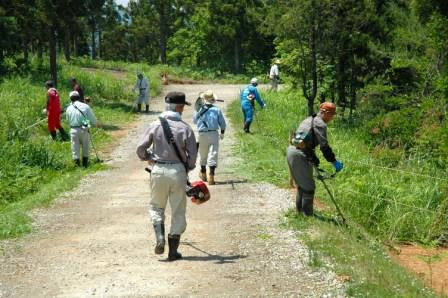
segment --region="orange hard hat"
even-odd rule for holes
[[[336,105],[334,103],[330,102],[323,102],[320,106],[320,111],[324,113],[335,114],[336,114]]]

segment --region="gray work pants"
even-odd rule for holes
[[[89,157],[89,150],[90,138],[88,129],[76,128],[71,128],[70,130],[71,144],[72,156],[74,160],[76,159],[80,159],[81,155],[80,152],[82,146],[82,156],[85,157]]]
[[[311,215],[313,211],[313,203],[315,188],[315,182],[313,176],[313,165],[302,151],[298,149],[293,146],[289,146],[287,150],[287,160],[290,172],[296,184],[299,188],[296,201],[298,211],[303,211],[307,215]]]
[[[165,222],[165,211],[168,200],[169,201],[171,212],[171,221],[170,234],[176,235],[180,235],[186,230],[186,187],[187,177],[184,165],[180,163],[170,164],[164,164],[156,163],[152,169],[150,183],[151,195],[150,208],[149,212],[153,225],[161,224]]]

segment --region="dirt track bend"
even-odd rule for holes
[[[343,289],[332,272],[308,268],[308,249],[296,239],[294,232],[281,227],[281,212],[292,205],[291,193],[266,184],[250,184],[244,182],[244,177],[236,177],[230,166],[239,160],[231,156],[232,136],[235,128],[229,127],[224,140],[221,144],[220,162],[216,178],[218,184],[210,187],[212,194],[211,201],[199,206],[188,203],[187,217],[188,227],[182,238],[179,250],[184,256],[183,261],[165,262],[166,254],[162,257],[153,254],[154,236],[148,215],[149,195],[149,175],[143,171],[145,164],[139,161],[135,154],[136,143],[143,130],[164,108],[162,96],[151,100],[152,114],[142,115],[136,125],[121,142],[112,154],[111,169],[94,174],[84,179],[76,189],[62,195],[50,208],[35,210],[32,215],[35,220],[35,232],[18,240],[0,241],[0,297],[75,297],[98,296],[102,297],[193,296],[281,296],[324,297],[343,296]],[[227,102],[218,104],[224,107],[236,98],[241,86],[233,85],[180,85],[167,87],[164,91],[178,90],[186,93],[188,100],[194,101],[200,91],[211,88]],[[191,124],[192,109],[187,107],[182,117]],[[190,176],[191,180],[197,180],[197,168]]]

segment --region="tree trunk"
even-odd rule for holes
[[[305,73],[305,82],[302,83],[303,89],[303,93],[307,100],[308,112],[309,117],[314,114],[314,101],[316,97],[317,93],[318,82],[317,69],[317,35],[316,12],[316,5],[315,0],[311,2],[312,9],[310,31],[310,68],[312,85],[311,88],[311,93],[308,92],[308,85]]]
[[[25,62],[28,64],[29,57],[28,40],[26,37],[23,37],[23,53]]]
[[[100,29],[98,31],[98,59],[101,59],[102,53],[102,38],[101,33],[102,33]]]
[[[94,20],[92,20],[91,33],[91,51],[92,59],[96,59],[96,50],[95,33],[95,24]]]
[[[167,33],[168,35],[167,28],[166,2],[162,0],[159,5],[159,13],[160,21],[159,19],[160,33],[160,53],[161,63],[163,64],[167,64],[166,53]]]
[[[57,87],[57,74],[56,47],[55,30],[53,25],[49,25],[49,42],[50,62],[50,69],[51,77],[54,82],[54,86]]]
[[[43,55],[43,47],[41,39],[38,40],[37,49],[37,54],[38,64],[39,66],[42,65]]]
[[[71,57],[69,56],[71,55],[70,50],[70,34],[69,29],[66,29],[64,36],[64,42],[63,46],[64,50],[64,55],[67,61],[70,61]]]
[[[238,38],[235,38],[234,41],[234,69],[235,73],[240,73],[240,44]]]

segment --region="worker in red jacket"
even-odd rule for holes
[[[62,140],[68,140],[68,135],[61,125],[60,118],[61,111],[60,100],[57,90],[54,87],[54,82],[50,80],[46,82],[47,95],[47,99],[46,112],[48,119],[48,129],[51,136],[53,140],[56,140],[57,130],[60,132]]]

